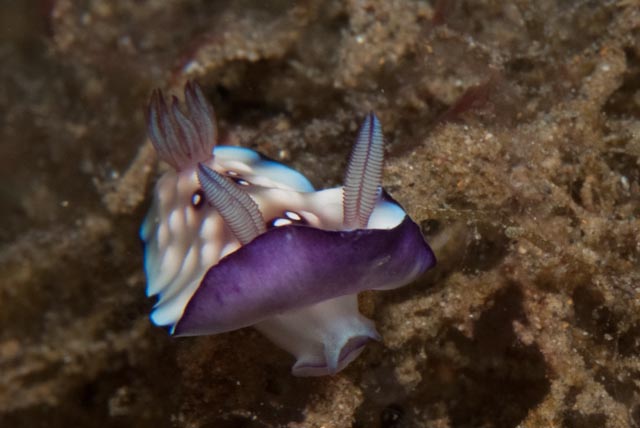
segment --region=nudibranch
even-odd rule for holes
[[[406,285],[435,264],[435,256],[416,225],[399,205],[382,189],[383,139],[380,123],[373,113],[367,115],[360,129],[349,162],[344,186],[317,191],[304,175],[247,148],[216,145],[217,129],[213,109],[197,84],[190,82],[185,86],[184,105],[175,96],[169,103],[158,89],[152,94],[147,113],[149,136],[160,158],[172,167],[157,182],[151,208],[139,230],[145,249],[144,259],[148,296],[158,296],[150,318],[155,325],[167,327],[172,335],[185,336],[215,334],[252,326],[297,358],[291,373],[301,376],[334,375],[358,356],[368,341],[381,339],[372,322],[359,313],[357,294],[364,290],[386,290]]]

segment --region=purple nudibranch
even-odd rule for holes
[[[147,113],[148,133],[159,157],[173,167],[161,177],[156,185],[152,206],[141,227],[140,234],[145,246],[145,268],[148,296],[159,296],[151,315],[154,324],[168,327],[171,334],[178,336],[214,334],[252,326],[298,359],[292,369],[293,375],[310,376],[333,374],[341,370],[358,356],[368,341],[381,339],[372,321],[359,314],[357,296],[359,291],[393,289],[407,284],[435,265],[435,256],[416,225],[399,205],[382,189],[383,139],[380,123],[372,112],[367,115],[360,129],[349,161],[344,186],[317,191],[303,174],[245,148],[216,145],[217,131],[213,109],[196,83],[186,84],[184,106],[174,97],[169,106],[160,90],[153,91]]]

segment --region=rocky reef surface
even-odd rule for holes
[[[95,427],[504,427],[640,427],[640,4],[637,0],[425,1],[399,0],[287,1],[35,0],[0,4],[0,333],[0,426]],[[212,337],[173,339],[147,321],[152,301],[145,298],[142,254],[137,232],[159,171],[154,152],[145,138],[143,108],[152,87],[177,91],[190,77],[198,80],[217,109],[224,141],[259,150],[304,172],[319,187],[338,184],[359,122],[367,111],[376,110],[388,138],[385,186],[418,222],[440,258],[438,268],[404,289],[362,295],[361,307],[377,323],[384,341],[371,345],[350,368],[331,378],[294,378],[288,373],[293,359],[250,328]]]

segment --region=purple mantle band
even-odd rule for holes
[[[188,303],[182,317],[175,326],[174,334],[180,336],[214,334],[249,326],[274,315],[297,309],[329,299],[370,289],[399,287],[409,282],[435,264],[435,256],[423,237],[418,226],[406,215],[399,225],[391,229],[360,229],[349,231],[329,231],[303,226],[291,225],[271,229],[224,258],[206,273],[201,284]]]

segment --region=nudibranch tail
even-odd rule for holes
[[[203,189],[207,202],[217,210],[223,218],[238,240],[244,245],[248,243],[261,234],[265,232],[266,227],[258,206],[247,193],[242,190],[227,178],[208,167],[200,164],[198,166],[198,179]]]
[[[216,143],[217,134],[213,109],[206,100],[199,86],[194,82],[189,82],[185,88],[185,103],[189,112],[183,111],[177,98],[173,97],[172,103],[169,107],[161,90],[157,89],[153,92],[147,110],[148,133],[153,145],[161,159],[168,163],[179,172],[211,158],[213,149]]]
[[[374,113],[369,113],[360,128],[356,142],[352,151],[345,177],[343,203],[344,226],[348,229],[366,228],[380,191],[381,183],[384,152],[383,147],[383,137],[380,123]]]

